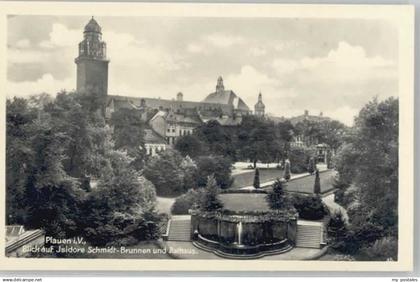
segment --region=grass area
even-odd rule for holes
[[[267,194],[256,194],[250,193],[242,194],[238,193],[230,194],[220,194],[219,199],[223,202],[224,208],[233,211],[269,211],[269,208],[267,204],[266,199]]]
[[[308,193],[313,193],[314,186],[315,180],[315,175],[310,175],[312,176],[307,176],[296,179],[293,180],[289,182],[286,189],[291,192]],[[321,172],[320,174],[321,192],[324,193],[332,189],[333,189],[334,177],[336,173],[335,171],[329,170],[330,171]]]
[[[225,194],[220,194],[219,198],[223,203],[225,208],[229,210],[236,211],[265,211],[269,210],[266,200],[265,201],[266,194],[240,193],[235,193],[231,194],[227,193]],[[287,190],[293,192],[308,193],[312,193],[315,180],[315,175],[307,176],[293,180],[288,183]],[[332,189],[333,187],[335,172],[333,171],[326,171],[320,173],[321,186],[321,191],[325,192]]]
[[[234,188],[239,188],[253,185],[254,176],[256,171],[252,169],[248,171],[234,176],[234,181],[231,187]],[[274,168],[268,169],[259,168],[260,179],[260,183],[268,182],[269,181],[274,180],[277,178],[282,178],[283,176],[283,170]]]

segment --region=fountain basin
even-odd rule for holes
[[[290,250],[295,244],[296,235],[297,217],[293,214],[283,211],[237,211],[225,210],[214,212],[204,212],[197,210],[192,210],[191,213],[192,232],[191,236],[194,244],[198,247],[224,257],[235,258],[251,258],[263,256],[268,254],[281,253]]]

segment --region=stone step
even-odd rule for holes
[[[171,241],[190,241],[191,231],[191,221],[190,217],[182,216],[175,216],[170,220],[169,231],[168,240]]]
[[[322,229],[320,225],[314,224],[305,224],[299,225],[298,223],[297,230],[296,247],[315,248],[319,248],[321,247]]]

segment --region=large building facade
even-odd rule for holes
[[[145,97],[132,97],[108,94],[108,70],[109,60],[106,54],[106,44],[102,39],[102,29],[93,17],[84,28],[84,38],[79,44],[79,53],[75,61],[77,68],[77,91],[89,95],[97,95],[104,98],[103,111],[107,119],[111,118],[112,114],[116,111],[124,109],[134,109],[140,111],[146,125],[145,144],[147,153],[152,155],[173,145],[179,137],[191,134],[195,128],[201,124],[210,120],[217,120],[221,125],[232,126],[240,124],[244,115],[254,114],[243,100],[232,90],[225,89],[223,78],[219,77],[216,83],[215,91],[207,95],[201,102],[187,101],[181,92],[177,93],[173,100]],[[260,93],[254,115],[264,116],[264,106]]]

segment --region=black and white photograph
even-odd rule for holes
[[[401,159],[401,143],[409,151],[413,140],[401,140],[412,109],[401,105],[401,99],[412,100],[413,92],[401,93],[402,47],[401,25],[396,20],[385,17],[236,16],[229,16],[231,6],[225,16],[175,15],[107,15],[90,8],[83,13],[7,14],[6,19],[5,136],[5,210],[5,258],[21,261],[83,259],[88,261],[117,259],[126,262],[141,260],[195,260],[234,262],[269,261],[351,262],[369,262],[398,263],[410,255],[401,249],[401,222],[410,221],[410,205],[405,205],[407,214],[401,215],[402,203],[412,191],[412,180],[405,177],[406,185],[401,187],[402,173],[412,178],[410,158]]]

